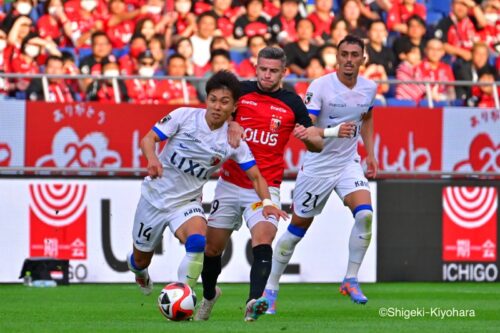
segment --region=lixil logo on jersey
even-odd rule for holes
[[[49,183],[37,183],[29,185],[30,196],[29,213],[30,225],[30,256],[35,257],[45,256],[63,259],[86,259],[87,255],[87,237],[86,230],[87,214],[85,201],[87,188],[86,185],[63,183],[65,184]]]
[[[497,257],[497,218],[498,196],[497,189],[493,187],[455,187],[452,186],[444,188],[442,193],[443,215],[443,229],[442,250],[443,260],[446,262],[454,261],[465,262],[495,262]]]

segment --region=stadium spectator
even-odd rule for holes
[[[173,35],[179,38],[186,37],[188,38],[192,36],[196,30],[196,18],[195,14],[191,12],[192,4],[192,0],[174,0],[175,16],[175,22],[174,26]],[[176,37],[172,42],[177,43]]]
[[[231,7],[233,1],[229,0],[213,0],[213,7],[210,12],[216,16],[217,20],[217,28],[220,32],[220,34],[226,38],[232,43],[234,27],[234,23],[239,16],[244,14],[245,10],[241,6]]]
[[[320,77],[326,74],[325,67],[323,60],[319,56],[315,56],[311,58],[307,67],[305,77],[311,81]],[[294,86],[295,92],[300,96],[302,100],[305,100],[306,93],[311,82],[300,81],[302,82],[297,82]]]
[[[368,44],[366,48],[367,53],[371,64],[375,64],[382,65],[386,74],[390,76],[394,76],[395,72],[395,59],[393,51],[389,48],[383,45],[388,36],[388,33],[385,24],[382,20],[375,20],[370,23],[368,30]]]
[[[301,18],[299,11],[299,4],[300,0],[281,0],[281,7],[280,14],[272,18],[270,22],[271,34],[271,39],[273,43],[277,43],[282,46],[286,45],[293,42],[297,41],[297,31],[296,29],[298,22]]]
[[[23,41],[30,33],[32,26],[32,21],[29,17],[25,16],[19,16],[15,19],[10,31],[8,31],[7,40],[7,46],[4,52],[5,66],[5,71],[10,72],[11,64],[11,60],[19,56],[21,52],[21,45]]]
[[[146,50],[140,54],[138,58],[138,66],[136,70],[133,74],[149,78],[145,79],[139,79],[127,80],[125,83],[129,97],[133,103],[142,104],[156,104],[164,102],[166,101],[162,98],[160,89],[161,83],[153,79],[153,76],[156,70],[157,63],[151,51],[150,50]]]
[[[500,0],[484,0],[482,3],[482,7],[486,23],[486,25],[481,29],[477,31],[477,35],[480,41],[484,42],[489,46],[491,51],[495,52],[500,55]]]
[[[318,47],[310,42],[313,40],[314,28],[312,21],[306,18],[298,20],[297,27],[297,41],[285,45],[284,50],[287,55],[287,66],[291,74],[294,74],[300,77],[306,76],[306,68],[309,64],[310,59],[318,54]]]
[[[330,37],[329,42],[334,45],[337,46],[340,41],[348,35],[348,23],[344,18],[340,17],[336,17],[333,21],[331,26],[330,29]]]
[[[368,20],[361,15],[361,9],[362,5],[359,0],[346,0],[342,3],[341,12],[341,17],[345,19],[347,23],[347,29],[349,34],[357,36],[363,39],[367,37],[366,28]]]
[[[163,99],[167,101],[168,104],[182,104],[186,105],[191,104],[198,104],[199,102],[196,89],[191,83],[184,79],[170,79],[162,81],[161,91]],[[173,54],[168,58],[167,65],[167,73],[169,76],[180,77],[186,76],[186,60],[181,54]]]
[[[111,55],[112,49],[111,43],[106,33],[102,31],[98,31],[93,33],[91,37],[92,49],[92,54],[80,60],[80,70],[82,74],[98,75],[102,73],[101,62],[106,59]],[[83,91],[87,91],[87,89],[92,79],[88,78],[82,80],[82,87]]]
[[[471,59],[471,51],[476,35],[476,30],[486,26],[486,21],[483,13],[480,7],[472,0],[453,0],[450,15],[439,21],[433,37],[443,40],[445,52],[450,55],[467,61]],[[473,13],[473,18],[476,23],[476,26],[469,15],[469,11]]]
[[[472,49],[472,57],[471,61],[457,63],[454,68],[454,73],[456,80],[460,80],[478,82],[480,73],[488,72],[495,73],[495,69],[488,64],[489,54],[489,50],[488,45],[483,42],[475,43]],[[457,98],[465,101],[472,97],[472,86],[456,86],[455,89]]]
[[[153,19],[148,17],[147,17],[140,19],[135,26],[134,35],[139,35],[139,34],[144,36],[147,42],[148,42],[152,39],[155,34],[155,25]]]
[[[396,0],[392,7],[388,13],[387,22],[387,28],[391,31],[393,31],[401,33],[406,34],[408,30],[408,26],[407,23],[408,19],[414,15],[417,15],[425,21],[426,17],[426,6],[420,3],[416,3],[416,0]]]
[[[495,101],[493,91],[494,88],[493,83],[495,82],[495,78],[494,74],[488,71],[483,71],[479,76],[478,82],[483,83],[490,83],[490,85],[478,86],[473,86],[472,91],[473,98],[468,101],[468,106],[476,106],[482,108],[496,108]],[[500,96],[500,87],[496,87],[497,89],[497,95]]]
[[[332,10],[333,4],[333,0],[316,0],[314,9],[308,17],[313,23],[315,28],[314,37],[315,43],[318,45],[323,45],[329,38],[330,32],[330,28],[334,18],[334,13]]]
[[[1,28],[8,33],[12,27],[17,18],[21,16],[28,16],[33,22],[37,22],[38,16],[36,13],[36,10],[33,10],[34,4],[34,0],[16,0],[11,3],[10,9],[7,13],[2,22]]]
[[[138,56],[148,48],[146,40],[144,36],[139,34],[140,35],[135,35],[131,37],[130,43],[129,52],[118,59],[118,63],[120,68],[121,75],[132,75],[132,73],[136,72],[138,68]]]
[[[245,78],[250,78],[255,77],[255,65],[256,67],[258,53],[267,45],[266,39],[261,35],[254,35],[248,39],[248,47],[249,57],[245,58],[239,65],[237,71],[239,76]]]
[[[140,10],[128,11],[127,10],[124,0],[109,0],[108,4],[110,16],[108,21],[106,23],[106,32],[111,42],[113,48],[121,48],[128,44],[130,41],[135,29],[135,19],[140,15],[146,13],[147,7],[143,6]]]
[[[77,75],[81,74],[79,69],[76,64],[74,55],[68,51],[61,51],[61,58],[63,62],[63,74],[72,75]],[[69,86],[71,90],[75,93],[75,97],[77,101],[85,100],[84,96],[83,89],[82,90],[83,85],[82,80],[70,79],[65,79],[65,84]]]
[[[41,79],[33,79],[27,89],[26,96],[28,100],[63,103],[70,103],[76,100],[75,92],[71,88],[70,86],[65,83],[64,79],[58,78],[48,78],[46,82]],[[63,61],[62,57],[56,56],[49,56],[46,61],[45,68],[45,73],[51,75],[60,75],[64,74]]]
[[[64,11],[62,0],[49,0],[44,3],[45,14],[38,19],[37,24],[37,28],[40,38],[49,39],[55,42],[59,47],[64,47],[72,45],[71,40],[72,28],[69,20]]]
[[[154,35],[152,39],[148,42],[148,47],[151,51],[158,65],[155,75],[164,75],[165,73],[164,69],[166,66],[166,62],[167,58],[166,53],[167,48],[165,44],[166,42],[164,37],[159,33]]]
[[[377,20],[381,19],[380,13],[384,12],[380,6],[372,0],[358,0],[361,15],[366,22],[370,22],[372,20]],[[383,4],[383,6],[387,6],[387,5],[390,0],[387,0],[383,1],[379,1],[380,4]]]
[[[279,0],[264,0],[264,8],[263,10],[265,15],[267,19],[269,19],[277,15],[279,15],[281,6],[281,1]]]
[[[270,36],[268,29],[268,19],[264,16],[263,7],[263,0],[245,0],[244,5],[247,13],[240,15],[235,21],[233,34],[235,39],[231,42],[233,47],[242,47],[246,46],[248,38],[255,35],[262,35],[266,37],[267,40]]]
[[[416,80],[416,70],[422,61],[422,54],[418,46],[410,45],[406,45],[407,49],[403,51],[404,59],[398,66],[396,70],[396,79],[403,82],[407,81]],[[396,87],[396,99],[418,101],[425,93],[425,87],[417,84],[398,84]]]
[[[449,81],[453,81],[455,80],[452,69],[449,65],[441,61],[445,54],[444,45],[441,40],[434,38],[427,42],[425,49],[425,59],[416,69],[415,75],[417,80],[424,80],[438,82]],[[451,101],[455,99],[455,92],[453,86],[447,86],[443,84],[437,83],[435,84],[431,84],[431,97],[434,101],[443,102]]]
[[[336,71],[337,59],[337,49],[336,45],[331,44],[327,43],[328,44],[325,44],[320,48],[318,52],[324,64],[325,70],[325,74],[327,74]]]
[[[368,53],[366,53],[365,63],[360,66],[359,70],[359,74],[369,80],[378,80],[385,81],[389,78],[383,65],[372,62],[370,58]],[[384,94],[389,91],[389,84],[379,83],[377,87],[375,98],[381,105],[386,105],[386,102]]]
[[[195,66],[192,60],[193,52],[193,47],[190,39],[188,38],[182,37],[184,38],[179,39],[174,47],[174,52],[179,54],[183,56],[186,61],[186,72],[188,76],[193,76],[195,72]]]
[[[41,47],[40,42],[43,41],[34,34],[29,34],[23,41],[21,45],[21,52],[19,55],[12,58],[9,72],[23,74],[37,74],[41,72],[38,64],[36,61],[41,52]],[[32,80],[28,78],[18,78],[13,80],[15,88],[15,96],[24,99],[25,97],[24,93]]]
[[[228,50],[219,48],[212,50],[211,55],[210,62],[209,60],[210,67],[204,76],[207,78],[218,72],[222,70],[234,72],[234,66],[231,61],[230,54]],[[206,93],[206,82],[201,80],[197,86],[198,94],[200,101],[205,102],[207,96]]]
[[[91,46],[92,40],[92,35],[98,31],[103,31],[104,27],[104,22],[107,17],[107,9],[104,3],[96,0],[80,0],[82,1],[72,0],[65,3],[64,6],[65,12],[71,23],[72,30],[71,39],[74,46],[78,48]]]
[[[115,61],[114,57],[109,56],[101,60],[101,65],[102,75],[107,79],[96,79],[87,87],[86,96],[87,101],[94,101],[102,103],[117,103],[117,100],[124,102],[129,102],[128,92],[124,82],[116,78],[119,76],[119,66]]]
[[[205,12],[200,15],[197,19],[197,27],[196,31],[194,35],[190,37],[191,42],[193,49],[192,59],[194,64],[195,65],[202,68],[207,64],[210,58],[210,45],[215,35],[217,20],[215,16],[209,12]]]
[[[416,46],[420,48],[421,54],[424,54],[426,41],[425,37],[426,33],[426,26],[425,22],[421,17],[417,15],[413,15],[406,21],[407,27],[407,33],[399,37],[394,41],[393,46],[394,53],[395,53],[397,62],[404,61],[406,52],[412,46]]]

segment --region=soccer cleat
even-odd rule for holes
[[[269,306],[269,307],[266,312],[266,314],[276,314],[276,303],[278,295],[278,290],[265,289],[263,295],[263,297],[267,298]]]
[[[259,316],[263,315],[267,311],[269,307],[269,303],[266,297],[261,297],[257,300],[253,299],[251,300],[247,303],[246,308],[245,317],[244,319],[246,322],[255,321],[257,320]]]
[[[349,295],[351,299],[354,303],[361,304],[366,304],[368,300],[361,290],[357,278],[344,278],[344,279],[339,289],[340,293],[344,295]]]
[[[217,300],[222,294],[221,290],[217,285],[215,289],[216,293],[214,298],[210,300],[203,298],[195,315],[194,318],[195,321],[205,321],[209,319],[212,310]]]
[[[141,277],[140,277],[136,275],[136,279],[135,277],[136,282],[139,286],[143,294],[146,295],[146,296],[151,294],[153,290],[153,283],[149,275],[150,274],[145,273],[147,274]]]

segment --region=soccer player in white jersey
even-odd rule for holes
[[[323,129],[322,136],[326,138],[322,152],[318,153],[306,152],[302,168],[298,175],[293,200],[293,218],[287,230],[278,241],[274,251],[271,273],[263,295],[271,302],[267,313],[276,313],[276,300],[279,288],[279,280],[291,258],[296,245],[304,236],[315,216],[321,213],[333,189],[343,202],[353,213],[354,223],[349,240],[349,256],[347,271],[340,288],[342,294],[349,295],[355,303],[364,304],[368,301],[360,289],[357,277],[359,269],[370,242],[371,236],[372,209],[369,185],[362,168],[357,150],[358,136],[362,138],[368,154],[366,161],[368,169],[367,176],[376,177],[377,165],[373,148],[373,123],[371,110],[376,92],[376,83],[357,75],[364,60],[364,45],[362,39],[349,35],[338,44],[338,71],[319,78],[312,82],[306,95],[305,103],[311,117],[318,127]]]
[[[144,294],[150,295],[153,285],[147,269],[151,261],[154,249],[161,240],[164,229],[168,227],[178,240],[185,245],[186,253],[178,268],[178,280],[193,287],[201,273],[203,264],[207,220],[201,203],[202,187],[225,160],[232,159],[246,172],[261,200],[270,200],[271,196],[268,187],[257,166],[254,158],[247,144],[243,142],[235,149],[228,144],[228,128],[227,121],[234,110],[240,91],[238,79],[230,72],[222,71],[213,75],[206,84],[207,100],[207,109],[195,108],[178,108],[159,121],[141,141],[141,148],[148,162],[148,175],[142,183],[141,197],[137,207],[132,234],[133,240],[133,251],[127,257],[128,265],[131,271],[135,273],[137,283]],[[272,205],[265,205],[264,212],[265,216],[286,217],[286,213]],[[169,139],[159,156],[155,152],[156,142]]]

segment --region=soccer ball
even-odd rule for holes
[[[174,321],[178,321],[187,320],[192,317],[195,309],[196,301],[196,295],[189,285],[179,282],[175,282],[167,285],[163,288],[158,298],[158,306],[161,313],[168,319]]]

